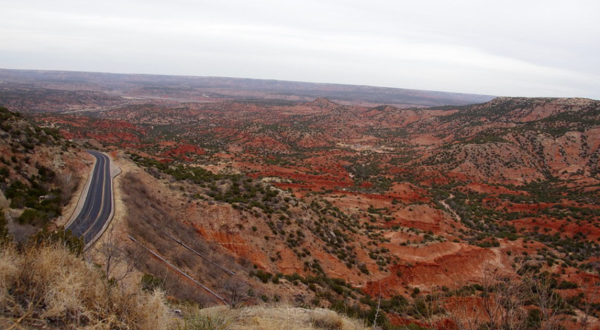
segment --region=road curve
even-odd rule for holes
[[[112,214],[113,207],[112,179],[110,171],[110,161],[109,157],[99,152],[91,150],[86,151],[96,158],[96,164],[91,175],[91,179],[84,204],[79,213],[69,226],[66,229],[71,231],[74,235],[83,238],[86,246],[92,242],[99,235]]]

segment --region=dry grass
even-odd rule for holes
[[[111,284],[103,278],[99,270],[60,247],[51,246],[27,250],[21,253],[10,247],[0,247],[0,328],[53,329],[168,329],[171,320],[162,292],[146,293],[137,288],[129,288]]]
[[[198,315],[213,319],[218,318],[226,321],[227,327],[218,329],[253,330],[364,330],[368,329],[358,320],[354,320],[338,314],[330,310],[322,309],[308,309],[293,307],[267,307],[256,306],[239,309],[228,309],[224,307],[217,307],[205,309],[194,313],[194,315]]]
[[[358,321],[346,318],[332,311],[321,309],[313,310],[289,307],[267,307],[257,306],[239,309],[230,309],[223,307],[215,307],[201,310],[193,305],[184,308],[183,318],[175,318],[167,306],[162,292],[147,293],[136,287],[130,287],[113,284],[102,276],[102,270],[71,254],[60,246],[49,246],[18,252],[14,247],[0,247],[0,329],[125,329],[156,330],[160,329],[239,330],[359,330],[367,329]]]
[[[168,188],[161,186],[156,182],[148,183],[148,175],[144,173],[132,172],[126,172],[120,179],[122,183],[122,201],[126,207],[127,213],[125,224],[127,233],[140,241],[180,268],[200,282],[222,295],[226,294],[223,290],[229,278],[222,270],[179,245],[165,234],[165,232],[181,241],[213,262],[237,273],[245,273],[250,271],[250,263],[241,266],[223,247],[216,243],[210,243],[201,238],[193,226],[182,222],[182,215],[180,211],[180,200],[172,196],[170,192],[162,194],[157,192]],[[212,296],[208,295],[203,291],[192,287],[177,274],[169,271],[164,264],[152,258],[147,258],[138,264],[138,270],[143,273],[149,273],[165,280],[164,288],[169,296],[176,298],[181,301],[193,301],[206,307],[217,303]]]

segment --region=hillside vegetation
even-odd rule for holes
[[[199,305],[172,298],[168,301],[164,290],[174,290],[162,281],[149,274],[140,277],[131,267],[145,269],[138,255],[126,254],[127,250],[112,244],[110,238],[100,242],[98,248],[83,255],[83,242],[62,229],[57,218],[78,186],[72,177],[82,174],[76,172],[78,163],[67,163],[67,158],[78,152],[74,146],[64,140],[54,130],[44,129],[32,125],[18,114],[1,108],[2,121],[1,132],[3,138],[0,148],[5,151],[0,185],[4,202],[0,211],[0,328],[7,329],[243,329],[277,329],[284,325],[288,329],[364,329],[361,322],[351,320],[332,311],[291,308],[282,306],[262,307],[249,307],[234,310],[224,309],[202,311]],[[176,234],[182,235],[187,229],[175,223],[170,226]],[[147,214],[155,218],[161,217],[158,209]],[[24,218],[29,209],[35,218]],[[158,245],[158,238],[154,236],[151,245]],[[61,177],[68,170],[69,179]],[[198,250],[204,247],[191,243]],[[183,285],[176,281],[175,288]],[[69,188],[69,195],[62,191]],[[132,218],[132,223],[140,219]]]
[[[421,109],[379,105],[349,105],[322,98],[309,102],[221,99],[213,94],[209,103],[185,97],[202,91],[202,87],[157,87],[127,90],[127,104],[104,104],[91,98],[85,109],[76,113],[53,102],[53,113],[36,113],[27,117],[42,125],[55,128],[78,145],[94,146],[107,152],[124,172],[115,179],[117,213],[110,229],[89,253],[110,281],[126,276],[133,284],[165,292],[171,304],[191,302],[203,308],[226,304],[236,307],[286,302],[293,307],[329,309],[385,328],[529,329],[594,328],[599,312],[600,209],[598,157],[600,153],[600,102],[586,99],[500,98],[481,104]],[[33,187],[46,170],[24,174],[10,167],[6,188],[19,176],[25,187]],[[10,227],[22,213],[50,198],[36,195],[29,205],[6,207]],[[54,214],[43,223],[56,226],[61,220]],[[24,197],[31,188],[14,187]],[[160,98],[144,96],[160,90]],[[45,166],[58,173],[61,168]],[[20,195],[12,194],[8,203]]]

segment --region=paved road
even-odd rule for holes
[[[91,182],[89,188],[84,204],[79,214],[73,222],[66,228],[71,230],[73,234],[79,237],[83,237],[85,243],[87,244],[93,240],[101,231],[111,214],[113,206],[112,190],[110,170],[110,159],[105,155],[96,151],[86,150],[96,158],[96,165],[92,174]]]

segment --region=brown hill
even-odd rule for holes
[[[129,103],[133,98],[150,98],[155,100],[172,101],[206,102],[222,99],[241,99],[278,104],[308,102],[316,98],[323,97],[345,104],[393,104],[405,107],[410,106],[426,107],[452,104],[461,105],[489,101],[493,96],[366,86],[309,83],[271,80],[207,77],[144,75],[137,75],[79,72],[16,70],[0,69],[0,78],[4,83],[0,97],[0,104],[21,111],[31,111],[38,107],[37,100],[43,98],[49,101],[62,98],[65,105],[70,104],[72,109],[82,110],[84,105],[89,106],[88,100],[95,98],[100,103],[107,106],[112,105],[122,97],[121,104]],[[17,100],[25,94],[33,97],[26,106]],[[40,109],[49,104],[39,104]]]
[[[90,158],[83,150],[64,141],[57,129],[37,127],[33,125],[19,114],[11,112],[4,108],[0,108],[0,177],[0,211],[6,220],[9,233],[15,240],[21,242],[44,227],[52,227],[65,224],[74,208],[73,196],[82,188],[82,182],[90,168]]]

